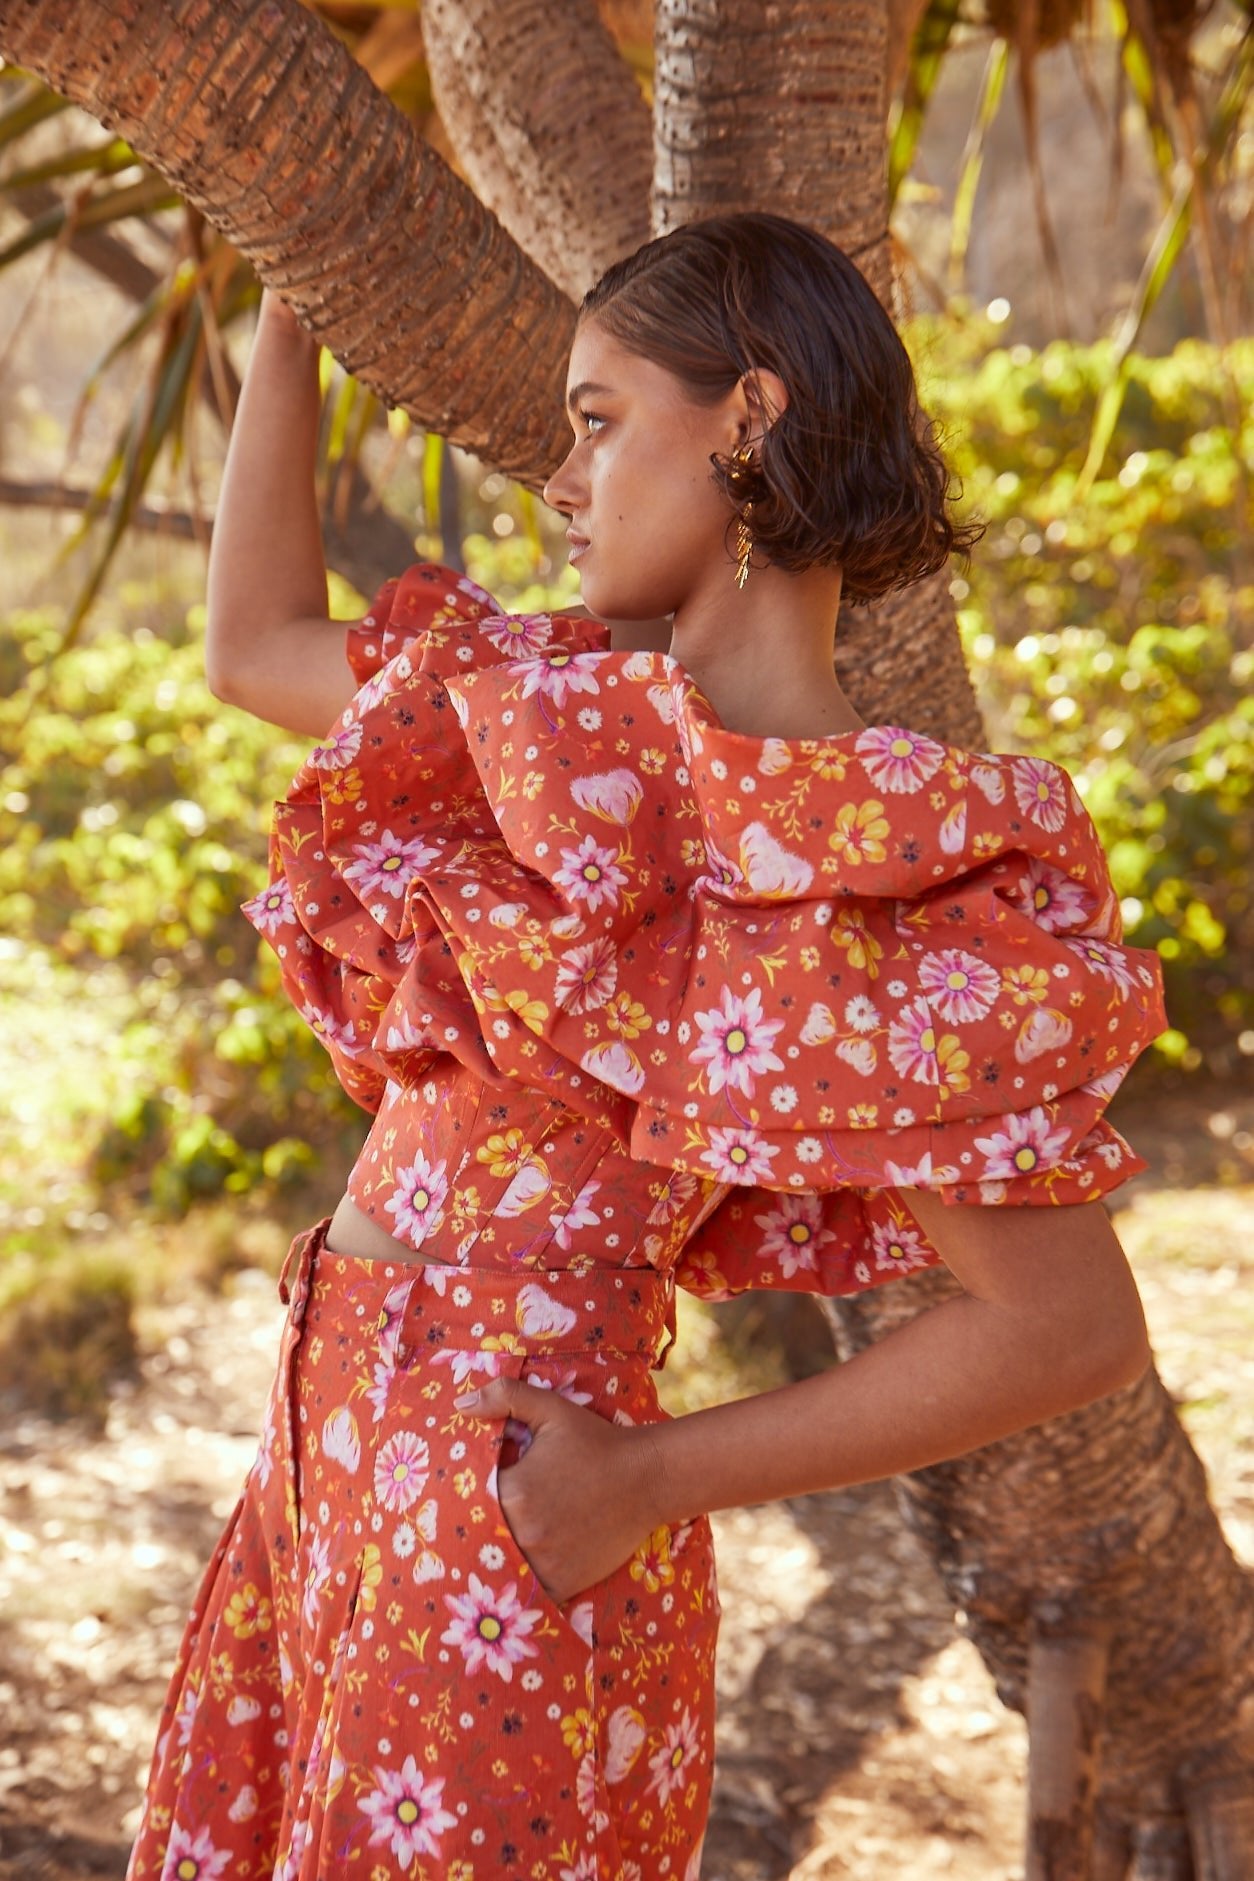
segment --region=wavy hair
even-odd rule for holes
[[[867,602],[940,570],[953,552],[965,553],[983,531],[979,522],[956,523],[949,510],[957,487],[919,404],[912,366],[891,320],[853,261],[817,231],[773,214],[746,213],[695,221],[649,243],[608,269],[582,301],[580,320],[591,317],[622,346],[671,372],[698,403],[714,404],[757,367],[777,373],[789,395],[783,412],[766,411],[768,426],[748,470],[718,453],[711,457],[713,479],[733,505],[728,532],[750,504],[754,553],[794,574],[816,565],[841,567],[846,598]]]

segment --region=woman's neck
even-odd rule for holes
[[[840,571],[814,568],[799,576],[770,568],[751,570],[745,589],[736,590],[729,571],[716,590],[695,596],[676,613],[670,651],[700,687],[726,729],[758,737],[821,738],[859,729],[864,725],[835,678],[832,651],[841,587]]]

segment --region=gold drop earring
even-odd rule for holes
[[[753,507],[752,502],[747,502],[737,516],[735,539],[736,557],[736,568],[735,581],[738,590],[743,590],[748,578],[753,544],[750,523]],[[739,448],[733,455],[732,466],[737,480],[746,477],[753,464],[753,451],[746,445]]]

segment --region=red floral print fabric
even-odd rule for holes
[[[894,726],[818,740],[755,739],[726,729],[685,670],[665,654],[609,652],[600,624],[561,616],[505,616],[484,591],[438,567],[419,566],[386,587],[348,641],[361,689],[328,740],[314,751],[276,817],[273,886],[248,911],[276,946],[290,992],[331,1052],[345,1086],[381,1119],[349,1188],[372,1213],[389,1207],[384,1170],[413,1169],[402,1140],[411,1093],[455,1062],[511,1101],[539,1090],[620,1148],[619,1173],[646,1162],[695,1177],[717,1211],[676,1255],[681,1282],[711,1295],[759,1284],[846,1291],[937,1258],[890,1190],[931,1187],[953,1202],[1070,1204],[1103,1194],[1141,1165],[1101,1114],[1133,1059],[1165,1024],[1156,957],[1121,945],[1117,900],[1091,823],[1066,773],[1036,758],[968,753]],[[398,1201],[393,1232],[423,1246],[413,1209]]]
[[[507,1373],[628,1424],[661,1417],[649,1369],[668,1342],[673,1286],[651,1270],[476,1272],[340,1258],[315,1230],[295,1244],[290,1314],[257,1460],[203,1584],[168,1695],[130,1881],[324,1881],[359,1873],[365,1881],[696,1881],[713,1764],[713,1662],[718,1613],[709,1530],[705,1519],[657,1531],[615,1575],[561,1608],[550,1601],[515,1544],[496,1497],[501,1431],[457,1411],[452,1399],[472,1380]]]

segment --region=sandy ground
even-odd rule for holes
[[[249,1464],[281,1317],[270,1276],[247,1269],[224,1296],[154,1308],[142,1327],[148,1355],[138,1380],[118,1391],[100,1437],[31,1416],[10,1421],[0,1443],[0,1876],[51,1881],[122,1876],[160,1696],[197,1574]],[[887,1485],[717,1518],[724,1618],[719,1763],[705,1881],[929,1881],[1018,1881],[1025,1740],[1022,1722],[1001,1709],[976,1653],[960,1636],[929,1566],[901,1524]],[[1119,1223],[1139,1274],[1162,1372],[1211,1471],[1213,1494],[1237,1551],[1254,1560],[1254,1185],[1175,1189],[1133,1185]]]

